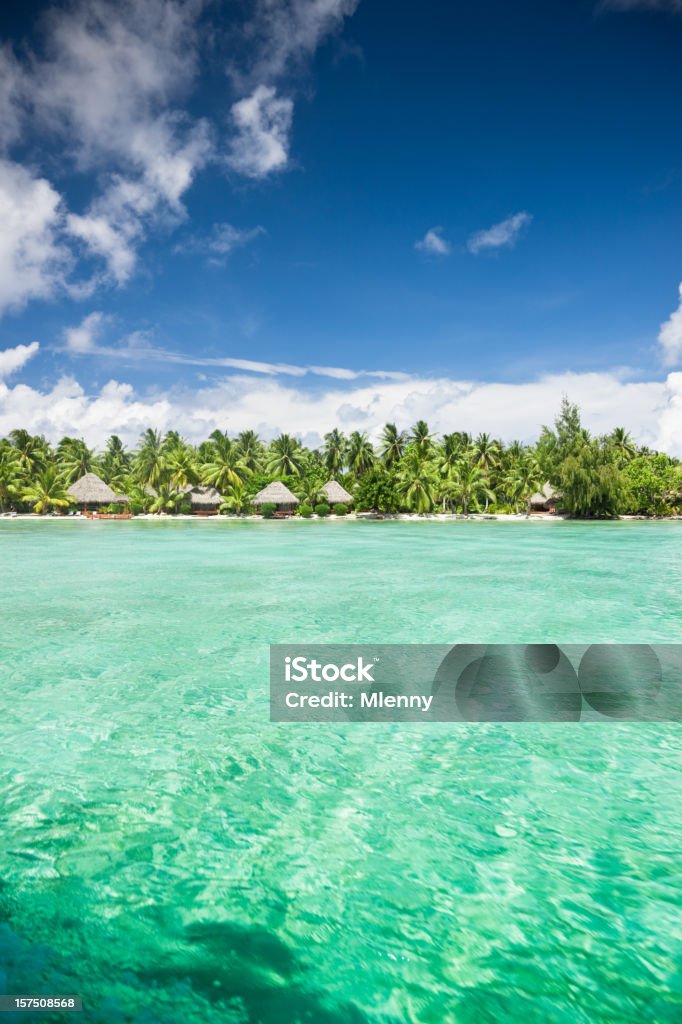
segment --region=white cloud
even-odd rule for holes
[[[63,161],[59,170],[82,171],[93,191],[80,207],[66,211],[56,189],[43,176],[5,161],[0,172],[0,215],[9,207],[13,212],[0,240],[0,312],[64,290],[74,297],[88,296],[102,283],[126,284],[135,270],[140,246],[153,228],[173,228],[187,217],[183,200],[199,172],[210,161],[219,159],[215,128],[205,119],[190,115],[186,105],[195,87],[202,57],[221,38],[201,21],[216,9],[210,0],[75,0],[48,8],[39,21],[42,45],[34,52],[24,50],[20,63],[10,46],[0,46],[0,147],[37,136],[44,142],[52,138]],[[311,55],[322,39],[353,13],[358,0],[252,0],[252,14],[242,32],[240,50],[249,66],[248,91],[233,104],[227,163],[235,171],[258,180],[288,165],[294,100],[278,93],[275,81]],[[239,239],[225,235],[213,239],[213,255],[220,260]],[[67,275],[75,267],[88,273],[78,282]]]
[[[96,343],[106,319],[102,312],[93,312],[84,318],[80,324],[74,327],[67,328],[64,332],[67,350],[73,353],[82,354],[93,351],[96,347]]]
[[[385,380],[401,380],[408,379],[406,374],[392,371],[370,371],[313,365],[301,365],[278,363],[231,357],[216,357],[184,354],[155,346],[152,339],[152,332],[136,331],[130,334],[119,345],[102,345],[97,342],[106,319],[103,314],[96,312],[86,317],[81,324],[65,330],[66,352],[76,356],[101,356],[130,363],[150,363],[159,362],[206,368],[237,370],[270,376],[285,376],[302,377],[309,375],[333,378],[339,380],[356,380],[363,377]]]
[[[20,134],[21,108],[21,100],[20,96],[22,75],[20,66],[9,46],[0,46],[0,144],[5,145],[11,144]]]
[[[490,228],[476,232],[468,239],[467,246],[471,253],[476,254],[484,250],[495,249],[514,246],[523,228],[530,224],[532,220],[532,215],[526,212],[519,212],[494,225]]]
[[[320,390],[304,388],[297,381],[283,382],[273,375],[255,379],[240,373],[198,388],[183,387],[163,396],[137,394],[129,384],[111,381],[100,392],[89,394],[72,378],[64,378],[46,392],[18,384],[12,388],[0,383],[0,436],[19,425],[54,438],[75,433],[100,446],[113,431],[132,444],[144,428],[176,429],[196,443],[206,437],[213,428],[228,426],[231,431],[251,428],[270,438],[283,429],[320,442],[326,431],[342,422],[345,430],[367,430],[375,439],[384,423],[390,420],[405,428],[423,417],[435,431],[462,430],[475,434],[484,429],[504,439],[535,440],[541,424],[552,422],[564,393],[580,405],[585,423],[595,432],[605,432],[621,424],[641,442],[682,457],[682,373],[671,373],[665,381],[634,381],[621,371],[597,373],[548,375],[525,383],[478,382],[445,378],[411,378],[352,386],[335,382]]]
[[[19,123],[57,139],[62,153],[78,170],[98,173],[98,191],[83,211],[69,214],[65,228],[91,254],[104,260],[107,273],[118,285],[126,281],[134,269],[137,248],[151,226],[163,218],[177,221],[185,217],[182,198],[213,151],[208,122],[193,119],[172,105],[188,96],[198,65],[198,22],[204,0],[78,0],[69,6],[52,8],[44,19],[45,37],[44,56],[29,59],[22,70],[9,50],[0,52],[0,73],[5,74],[5,85],[0,91],[0,114],[7,113],[10,140],[17,135]]]
[[[205,255],[210,263],[219,264],[224,264],[228,255],[236,248],[244,246],[266,232],[262,226],[248,229],[240,229],[228,223],[218,223],[213,225],[211,233],[207,236],[192,236],[175,246],[175,251],[183,253],[193,253]]]
[[[173,102],[186,96],[197,68],[197,20],[201,5],[172,0],[79,0],[69,6],[53,8],[46,17],[45,58],[34,61],[23,88],[45,132],[58,132],[78,166],[99,169],[105,159],[127,159],[133,167],[147,167],[168,144],[167,137],[161,144],[148,136],[158,134],[158,121]]]
[[[0,350],[0,379],[8,376],[23,367],[39,350],[40,345],[36,342],[32,342],[28,344],[21,344],[11,349]]]
[[[278,95],[276,83],[300,68],[313,54],[324,38],[341,27],[345,18],[353,14],[360,0],[256,0],[252,16],[242,28],[239,52],[246,56],[229,64],[228,73],[246,95],[231,106],[232,121],[237,131],[231,142],[226,159],[228,167],[248,177],[258,179],[285,168],[289,161],[290,139],[294,104],[290,97]]]
[[[243,32],[248,68],[246,75],[234,66],[229,69],[233,77],[249,80],[253,82],[270,82],[293,70],[304,60],[312,55],[325,37],[341,27],[345,18],[353,15],[360,0],[256,0],[252,17],[245,26]]]
[[[226,159],[231,168],[248,177],[261,178],[286,166],[289,152],[289,136],[293,113],[293,103],[291,99],[278,97],[274,87],[259,84],[251,95],[240,100],[233,105],[231,113],[238,132],[232,141],[230,151]]]
[[[678,364],[682,359],[682,284],[680,284],[679,293],[679,306],[661,326],[658,337],[658,341],[661,348],[664,366],[672,366]]]
[[[34,177],[30,172],[17,164],[0,158],[0,316],[6,309],[19,309],[32,299],[49,297],[62,285],[70,265],[70,255],[58,239],[63,220],[62,199],[46,179]]]
[[[423,238],[419,240],[415,243],[415,248],[419,251],[434,255],[446,255],[450,253],[451,249],[450,243],[442,236],[442,227],[437,226],[428,230]]]

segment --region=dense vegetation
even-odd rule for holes
[[[287,433],[266,444],[251,430],[232,437],[218,430],[197,447],[188,443],[175,432],[144,431],[136,451],[127,450],[117,436],[110,437],[103,452],[97,454],[81,439],[64,437],[55,448],[44,439],[17,428],[0,441],[0,512],[10,507],[32,509],[39,513],[66,510],[72,503],[66,489],[86,472],[95,472],[119,494],[128,495],[132,510],[176,512],[187,509],[187,496],[182,489],[197,484],[213,485],[224,497],[223,513],[250,512],[252,497],[270,481],[280,479],[301,499],[300,514],[328,514],[330,510],[319,494],[322,484],[334,477],[354,495],[355,508],[424,513],[435,511],[523,511],[529,508],[530,496],[548,482],[562,494],[558,506],[573,516],[610,517],[619,514],[667,514],[682,511],[682,466],[675,458],[637,446],[626,431],[618,427],[606,436],[594,437],[582,426],[578,408],[565,400],[552,428],[544,427],[535,446],[515,441],[507,445],[483,432],[474,439],[463,431],[434,436],[425,421],[419,421],[408,432],[388,423],[375,447],[365,433],[355,432],[348,437],[336,429],[325,435],[323,447],[311,451]]]

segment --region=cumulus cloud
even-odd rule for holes
[[[675,365],[682,361],[682,284],[679,286],[679,304],[677,309],[673,312],[665,323],[661,325],[658,340],[661,350],[664,365],[669,366]]]
[[[49,8],[40,18],[42,45],[33,53],[25,51],[20,62],[10,46],[0,46],[0,145],[6,148],[35,134],[54,140],[68,169],[83,173],[94,190],[79,209],[66,210],[56,189],[47,179],[6,159],[0,172],[0,212],[10,207],[16,212],[0,240],[0,310],[19,307],[32,298],[48,298],[61,288],[83,296],[102,283],[126,284],[135,270],[139,248],[152,229],[174,227],[186,217],[184,200],[198,173],[212,160],[221,160],[225,146],[218,146],[218,128],[188,110],[207,39],[215,43],[214,33],[201,22],[215,10],[208,0],[77,0]],[[294,100],[278,91],[279,79],[312,54],[322,39],[354,11],[358,0],[256,0],[240,39],[251,79],[231,108],[231,137],[227,144],[227,164],[238,173],[257,180],[285,168],[288,162]],[[214,255],[224,257],[229,238],[214,238]],[[88,268],[85,281],[69,280],[67,270]]]
[[[32,342],[29,344],[21,344],[11,349],[0,350],[0,379],[6,377],[20,369],[39,351],[39,346],[38,342]]]
[[[419,251],[432,255],[446,255],[450,253],[451,247],[449,242],[442,236],[443,228],[437,226],[428,230],[422,239],[418,240],[415,244],[415,248]]]
[[[532,215],[524,211],[511,216],[487,229],[479,231],[470,236],[467,246],[471,253],[476,254],[485,250],[493,250],[506,247],[514,247],[523,229],[532,222]]]
[[[275,87],[258,85],[251,95],[240,100],[233,105],[231,115],[237,131],[226,159],[231,168],[248,177],[263,178],[274,171],[283,169],[288,162],[289,148],[289,136],[293,114],[293,100],[278,96]]]
[[[189,94],[198,64],[198,24],[203,0],[78,0],[70,5],[50,8],[42,19],[44,45],[39,55],[31,53],[21,65],[8,47],[0,51],[0,140],[7,146],[20,137],[22,131],[57,140],[62,156],[78,171],[96,174],[97,191],[82,211],[59,211],[58,195],[49,183],[38,178],[42,192],[36,215],[49,220],[52,231],[59,212],[63,217],[60,256],[79,241],[81,251],[104,261],[106,275],[118,284],[125,283],[134,269],[137,248],[151,225],[165,218],[183,219],[182,198],[210,156],[213,144],[207,122],[192,118],[176,106]],[[31,261],[31,282],[17,281],[15,304],[54,293],[54,251],[46,261],[40,255]],[[35,250],[33,225],[29,225],[27,245]],[[14,277],[4,285],[11,292]]]
[[[59,239],[64,215],[61,198],[46,179],[34,176],[26,169],[11,161],[0,159],[0,315],[8,309],[19,309],[32,299],[49,297],[63,284],[71,263],[70,255]]]
[[[64,333],[67,350],[73,353],[81,354],[95,351],[96,343],[106,319],[101,312],[93,312],[84,318],[80,324],[66,329]]]
[[[478,382],[448,378],[410,378],[350,384],[339,380],[310,390],[296,380],[287,382],[272,374],[257,379],[239,373],[197,388],[180,388],[163,396],[138,394],[129,384],[111,380],[101,391],[89,395],[76,380],[67,376],[49,390],[0,384],[0,436],[19,425],[54,439],[76,432],[92,444],[102,445],[110,433],[115,432],[132,444],[144,428],[175,429],[195,442],[204,439],[214,428],[228,426],[230,430],[255,429],[268,439],[286,428],[317,443],[329,429],[341,422],[346,430],[366,430],[375,439],[387,420],[406,427],[423,417],[436,431],[463,430],[475,434],[484,429],[504,439],[535,440],[541,423],[553,421],[564,393],[580,404],[585,423],[595,432],[606,432],[616,425],[624,425],[641,442],[682,456],[682,373],[671,373],[665,381],[636,381],[619,372],[547,375],[525,383]]]
[[[102,258],[111,277],[120,285],[128,279],[135,265],[136,250],[150,223],[163,214],[184,218],[182,198],[211,153],[210,133],[204,120],[194,120],[172,106],[186,97],[194,79],[198,61],[197,21],[202,5],[197,2],[183,3],[178,0],[149,0],[145,1],[82,0],[70,8],[52,10],[46,21],[46,57],[34,62],[24,86],[36,119],[46,133],[57,134],[78,169],[103,171],[103,188],[83,213],[69,215],[66,228],[96,256]]]
[[[258,179],[283,170],[288,166],[294,104],[291,96],[279,94],[283,81],[287,81],[287,91],[291,92],[291,74],[301,68],[327,36],[341,27],[345,19],[353,14],[360,0],[255,0],[251,17],[242,27],[240,44],[236,49],[243,57],[230,63],[227,70],[229,75],[245,95],[232,106],[231,116],[236,132],[229,147],[225,162],[231,169],[251,178]]]

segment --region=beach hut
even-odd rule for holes
[[[219,507],[223,501],[223,497],[215,487],[196,485],[197,486],[187,485],[180,490],[189,497],[190,501],[192,514],[203,515],[208,515],[217,514]]]
[[[530,497],[530,512],[547,512],[554,513],[560,496],[551,486],[548,482],[544,484],[541,492],[537,492]]]
[[[69,487],[67,492],[74,500],[82,511],[93,510],[115,503],[127,503],[128,499],[125,495],[117,495],[103,480],[93,473],[87,473]]]
[[[332,507],[337,504],[351,505],[353,501],[352,495],[346,490],[335,480],[331,480],[320,488],[320,493]]]
[[[275,505],[277,513],[291,514],[299,504],[299,499],[280,481],[274,481],[268,485],[257,494],[253,500],[253,503],[256,508],[260,508],[265,504],[271,503]]]

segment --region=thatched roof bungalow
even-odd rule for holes
[[[179,489],[190,498],[191,510],[193,514],[206,514],[215,513],[224,500],[223,497],[215,487],[197,485],[195,486],[187,485]]]
[[[544,484],[541,492],[537,492],[530,497],[529,502],[531,511],[542,512],[551,512],[555,511],[560,495],[556,492],[548,482]]]
[[[253,500],[254,506],[259,507],[265,504],[270,503],[276,505],[278,512],[293,512],[299,504],[299,499],[280,481],[275,481],[269,484],[256,495]]]
[[[335,480],[331,480],[320,488],[320,492],[325,498],[330,505],[343,504],[348,505],[353,503],[353,496]]]
[[[96,508],[114,503],[125,503],[129,499],[124,495],[118,495],[99,477],[93,473],[87,473],[68,488],[67,493],[71,496],[81,509]]]

